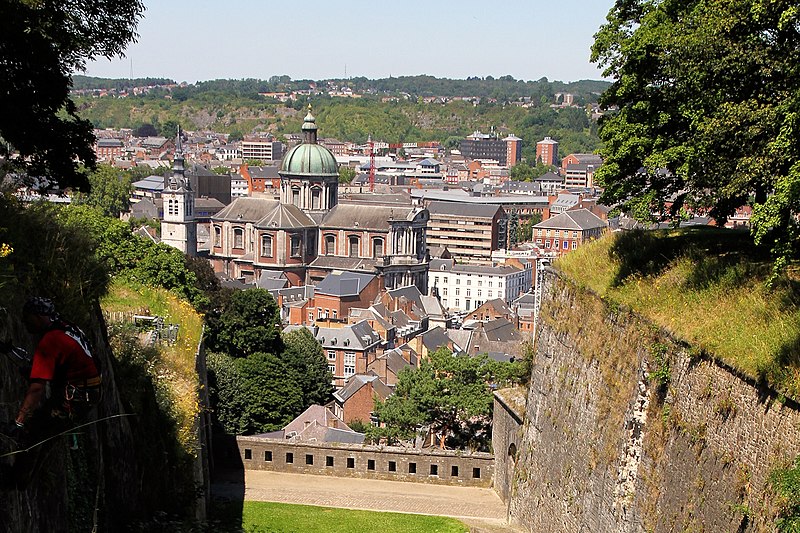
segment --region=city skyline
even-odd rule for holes
[[[110,78],[163,77],[192,83],[212,79],[268,78],[274,75],[287,75],[294,79],[318,79],[359,77],[380,78],[428,74],[442,78],[458,78],[512,75],[515,79],[573,81],[584,79],[602,79],[602,71],[588,61],[593,36],[604,22],[612,1],[565,0],[559,4],[513,0],[488,8],[485,3],[469,0],[457,4],[457,9],[446,5],[430,5],[417,0],[406,1],[400,10],[378,10],[364,0],[351,0],[341,3],[308,2],[299,10],[296,4],[268,4],[247,0],[230,3],[222,11],[217,3],[180,0],[163,4],[145,0],[146,10],[138,26],[139,41],[128,47],[125,58],[89,62],[85,75]]]

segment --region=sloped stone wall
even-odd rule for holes
[[[551,271],[546,278],[546,291],[510,507],[510,519],[531,531],[597,532],[682,531],[772,531],[773,511],[767,481],[770,471],[800,453],[800,411],[796,405],[708,359],[633,314],[612,307]]]

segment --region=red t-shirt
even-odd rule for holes
[[[99,376],[98,371],[93,359],[86,353],[79,343],[60,329],[52,329],[46,333],[36,347],[33,357],[30,379],[66,381],[77,385],[80,381]]]

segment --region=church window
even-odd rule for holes
[[[334,235],[325,235],[325,255],[335,255],[335,248],[336,240]]]
[[[359,237],[355,236],[349,236],[349,257],[358,257],[359,255],[360,241]]]
[[[233,247],[235,248],[244,249],[244,232],[243,228],[234,228],[233,232],[234,234],[234,240]]]
[[[262,241],[261,243],[262,251],[261,255],[264,257],[273,257],[273,243],[271,235],[262,235]]]
[[[373,241],[373,257],[378,258],[383,256],[384,252],[383,253],[384,247],[384,243],[383,239],[379,238],[375,238]]]
[[[322,192],[319,187],[313,187],[311,191],[312,197],[312,209],[316,210],[321,209],[321,200]]]
[[[300,207],[300,189],[293,186],[292,191],[292,201],[293,205]]]
[[[300,257],[301,253],[301,241],[300,236],[296,235],[291,235],[291,257]]]
[[[222,244],[222,231],[220,227],[218,226],[214,226],[214,245],[217,246],[221,246]]]

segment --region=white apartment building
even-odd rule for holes
[[[283,155],[283,144],[271,138],[264,138],[248,136],[240,142],[240,149],[241,157],[245,160],[256,160],[267,161],[280,160]]]
[[[245,197],[249,196],[249,189],[247,180],[239,174],[231,174],[231,198],[233,199],[241,197]]]
[[[489,300],[500,298],[507,302],[511,302],[530,289],[532,285],[532,268],[530,263],[526,263],[524,268],[509,266],[498,266],[494,267],[455,263],[454,259],[432,259],[428,270],[428,286],[437,290],[443,306],[451,312],[468,312],[476,309]]]

